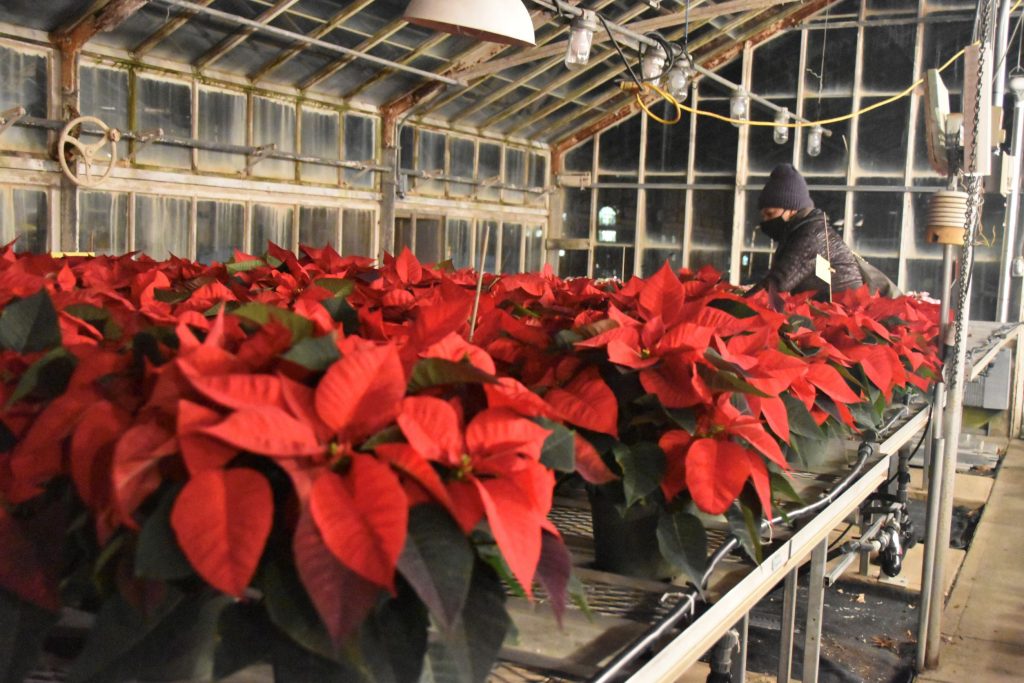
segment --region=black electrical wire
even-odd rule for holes
[[[610,39],[625,67],[630,77],[638,87],[643,88],[643,82],[637,76],[625,55],[619,43],[614,34],[609,28],[607,20],[600,14],[595,14],[601,22]]]

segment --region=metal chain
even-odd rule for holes
[[[955,319],[954,350],[960,349],[964,343],[964,329],[966,322],[963,313],[967,304],[973,270],[974,243],[976,226],[981,220],[984,198],[980,192],[982,184],[980,177],[977,173],[978,161],[978,146],[977,142],[981,116],[983,89],[981,85],[987,49],[991,18],[991,0],[981,0],[981,12],[978,38],[980,42],[978,62],[978,84],[974,105],[973,120],[974,129],[968,157],[966,186],[967,196],[965,215],[966,228],[964,234],[960,262],[960,276],[958,282],[958,303]],[[952,355],[952,363],[947,364],[947,385],[952,391],[956,391],[955,382],[958,355],[955,351]]]

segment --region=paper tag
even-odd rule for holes
[[[815,275],[819,278],[831,286],[831,278],[832,270],[830,264],[830,262],[818,254],[815,259]]]

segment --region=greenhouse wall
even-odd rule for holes
[[[222,80],[194,76],[188,66],[155,59],[141,64],[107,46],[92,47],[80,60],[78,112],[137,135],[153,134],[200,143],[197,147],[123,140],[118,144],[119,163],[109,179],[95,188],[68,188],[49,152],[57,134],[16,125],[0,136],[0,240],[17,239],[15,250],[120,253],[137,250],[161,259],[173,254],[206,262],[230,259],[234,249],[261,254],[268,239],[290,249],[331,244],[344,255],[379,256],[382,152],[380,118],[376,110],[331,98],[260,89],[227,73]],[[417,121],[401,126],[403,182],[397,208],[398,218],[412,226],[394,246],[396,252],[407,246],[426,262],[450,259],[461,267],[480,262],[485,231],[492,230],[485,262],[508,273],[541,267],[548,220],[548,148],[528,141],[498,140],[470,132],[448,130]],[[0,23],[0,112],[24,105],[30,117],[60,119],[59,60],[42,35]],[[274,151],[302,156],[302,160],[263,159],[255,163],[251,155],[202,148],[207,142],[255,149],[272,145]],[[73,225],[62,219],[62,207],[71,195]]]
[[[775,144],[772,127],[734,126],[716,119],[684,113],[678,125],[664,125],[642,112],[568,150],[561,162],[564,174],[591,173],[592,185],[562,189],[553,254],[560,274],[617,277],[651,274],[665,262],[695,268],[709,264],[725,272],[733,283],[753,283],[766,275],[775,246],[758,231],[757,197],[774,166],[792,162],[806,177],[814,199],[852,247],[906,289],[938,293],[942,247],[926,243],[924,217],[929,195],[947,184],[929,165],[924,135],[923,102],[918,92],[848,121],[829,125],[819,157],[806,154],[806,129],[793,129],[786,144]],[[974,3],[899,1],[842,3],[808,23],[752,48],[718,70],[722,76],[812,121],[854,112],[901,92],[929,68],[936,68],[970,42],[975,9]],[[995,318],[1005,202],[1001,194],[986,195],[982,243],[978,244],[974,273],[972,318]],[[686,103],[701,110],[728,115],[730,92],[705,77],[693,88]],[[954,112],[961,109],[962,60],[943,72]],[[754,103],[753,118],[770,121],[774,113]],[[672,119],[670,105],[664,103],[651,109],[659,118]],[[1016,37],[1009,52],[1016,58],[1020,38]]]

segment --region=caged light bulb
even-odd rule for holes
[[[816,157],[820,155],[821,151],[822,143],[823,130],[821,126],[814,126],[808,134],[807,145],[807,154],[812,157]]]
[[[586,66],[589,61],[590,54],[593,43],[594,33],[597,28],[597,24],[594,12],[585,9],[582,14],[572,20],[569,40],[565,58],[565,64],[568,70],[579,70]]]
[[[695,72],[691,65],[689,55],[683,55],[678,57],[675,63],[665,76],[664,83],[664,88],[677,102],[681,103],[685,101],[688,95],[689,89],[691,83]]]
[[[661,78],[664,74],[668,56],[664,48],[660,46],[648,46],[644,52],[641,62],[642,79],[645,81],[655,81]]]
[[[730,100],[730,118],[737,120],[745,120],[748,118],[749,104],[749,98],[746,92],[743,88],[737,88],[734,92]],[[733,124],[738,127],[740,124]]]
[[[789,140],[790,134],[789,127],[786,125],[789,121],[789,112],[788,108],[782,108],[776,115],[774,120],[777,125],[774,127],[773,136],[774,142],[781,145],[786,144]]]

